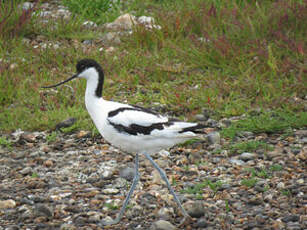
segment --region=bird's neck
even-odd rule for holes
[[[92,107],[91,105],[95,104],[96,101],[102,99],[102,85],[100,86],[98,85],[102,83],[100,83],[98,78],[91,78],[87,80],[86,90],[85,95],[85,100],[86,106],[87,108]],[[99,89],[99,93],[98,91]]]

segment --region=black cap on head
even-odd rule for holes
[[[93,67],[97,69],[98,70],[102,70],[101,66],[94,60],[92,59],[83,59],[79,61],[78,62],[76,66],[77,72],[80,73],[86,69],[91,68],[89,67]]]

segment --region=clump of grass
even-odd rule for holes
[[[111,210],[117,210],[118,208],[118,206],[114,204],[114,202],[110,203],[105,203],[104,206]]]
[[[258,181],[258,179],[253,177],[254,178],[243,179],[241,180],[241,184],[246,186],[249,187],[254,187],[255,185]]]
[[[251,177],[269,178],[270,177],[270,173],[267,169],[263,168],[258,169],[252,168],[247,168],[246,171],[250,173]]]
[[[258,116],[253,116],[237,122],[233,123],[230,127],[223,129],[221,133],[224,137],[233,138],[241,131],[250,131],[255,133],[259,133],[263,132],[270,133],[280,132],[287,129],[292,128],[304,127],[307,123],[307,116],[305,112],[301,112],[295,113],[283,111],[273,112],[264,113]]]
[[[13,148],[12,147],[12,143],[4,137],[0,137],[0,146],[3,146],[9,149]]]
[[[218,190],[222,185],[223,184],[222,181],[219,181],[213,182],[209,180],[206,180],[202,182],[194,185],[193,187],[190,187],[186,189],[181,190],[181,193],[187,193],[197,195],[195,196],[201,199],[203,199],[202,198],[201,194],[203,193],[203,189],[206,187],[208,187],[212,190],[214,194],[213,197],[217,192]]]
[[[275,171],[279,171],[283,170],[283,166],[278,164],[272,164],[274,165],[270,166],[270,169],[273,173]]]
[[[36,9],[39,0],[34,0],[33,3],[33,7],[26,10],[24,10],[20,7],[21,1],[9,0],[11,1],[2,1],[0,7],[0,37],[6,38],[10,38],[18,36],[22,34],[26,33],[27,28],[30,23],[32,15],[32,14]]]
[[[235,154],[239,154],[245,152],[251,152],[255,151],[259,149],[263,149],[264,151],[268,151],[273,150],[273,147],[264,142],[260,141],[246,141],[248,142],[237,143],[230,146],[230,153]]]
[[[53,132],[46,136],[46,139],[48,143],[49,144],[56,141],[57,136],[57,132],[53,131]]]
[[[63,4],[68,7],[71,12],[72,12],[78,17],[96,22],[96,23],[100,23],[108,21],[109,19],[113,19],[115,17],[109,18],[110,16],[110,11],[114,11],[118,14],[119,14],[118,9],[120,4],[119,0],[115,1],[111,0],[94,0],[90,1],[84,0],[63,0]],[[107,15],[108,10],[109,12]]]

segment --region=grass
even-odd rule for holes
[[[254,178],[243,179],[241,180],[241,184],[246,186],[249,187],[254,187],[255,185],[258,181],[258,179],[253,177]]]
[[[271,178],[273,173],[277,171],[282,171],[284,167],[278,164],[274,164],[267,168],[246,168],[244,171],[248,173],[248,178],[245,178],[241,180],[241,184],[247,187],[254,187],[260,178],[265,179]],[[264,187],[264,191],[266,191],[270,188],[269,187],[268,185]]]
[[[11,149],[12,147],[12,146],[11,142],[4,137],[1,137],[0,135],[0,146],[2,146],[6,148]]]
[[[57,134],[54,130],[53,132],[47,135],[46,138],[47,142],[50,143],[57,141],[56,140]]]
[[[229,150],[231,154],[240,154],[244,152],[253,152],[259,149],[263,149],[265,151],[273,150],[273,147],[272,147],[264,142],[260,141],[245,141],[247,142],[237,143],[230,146]]]
[[[213,182],[209,180],[206,180],[202,182],[186,189],[181,190],[181,193],[185,193],[192,194],[196,195],[196,198],[201,199],[203,199],[201,195],[203,193],[203,189],[207,187],[208,187],[212,190],[214,194],[213,197],[217,192],[218,190],[221,186],[223,184],[222,181],[219,181]]]
[[[243,131],[250,131],[256,133],[263,133],[261,132],[271,133],[280,132],[284,131],[288,133],[289,128],[293,128],[306,127],[307,123],[307,116],[306,112],[295,112],[297,113],[286,111],[279,110],[274,112],[267,112],[262,114],[258,116],[251,116],[247,118],[234,123],[228,128],[222,130],[222,136],[229,138],[234,138],[238,134]]]
[[[85,82],[81,80],[70,83],[71,88],[63,86],[53,90],[41,90],[41,86],[59,82],[74,73],[77,60],[86,57],[96,59],[104,67],[106,78],[104,93],[106,99],[141,104],[146,107],[155,103],[161,104],[165,112],[171,111],[174,116],[191,120],[205,108],[213,111],[216,119],[250,113],[255,108],[260,108],[262,112],[259,116],[250,116],[245,120],[237,122],[221,132],[225,138],[232,138],[241,131],[264,132],[280,132],[293,128],[304,127],[307,123],[303,100],[307,87],[305,75],[307,70],[304,61],[306,57],[307,3],[302,0],[257,1],[223,0],[162,1],[136,0],[116,2],[110,7],[105,6],[101,12],[97,10],[98,4],[106,4],[112,1],[79,1],[64,0],[63,2],[73,13],[71,20],[55,19],[44,24],[38,15],[38,7],[26,13],[16,6],[24,1],[15,1],[11,11],[11,1],[5,1],[0,8],[0,130],[9,132],[18,128],[25,130],[52,130],[58,122],[71,117],[77,118],[77,123],[73,130],[83,129],[96,130],[84,107],[84,98]],[[81,24],[88,19],[94,21],[99,25],[111,21],[121,14],[131,12],[137,16],[145,15],[154,17],[162,29],[148,30],[141,26],[135,27],[132,35],[122,37],[117,49],[111,56],[99,50],[105,45],[99,41],[105,32],[102,28],[85,28]],[[60,48],[34,48],[32,44],[25,43],[25,39],[37,39],[39,35],[43,43],[60,44]],[[94,46],[86,47],[82,43],[86,39],[94,40]]]

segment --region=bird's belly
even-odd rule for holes
[[[116,131],[108,130],[101,130],[101,134],[105,140],[114,146],[126,152],[134,154],[137,153],[146,153],[150,154],[155,153],[163,149],[165,149],[169,148],[182,141],[176,141],[171,139],[152,137],[144,135],[131,135],[124,133],[119,133]]]

